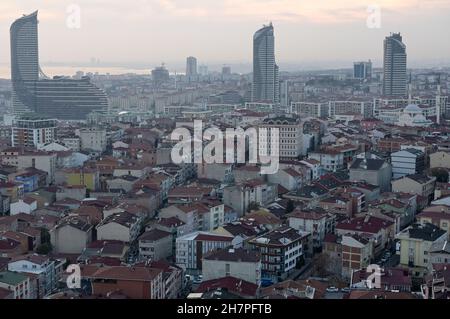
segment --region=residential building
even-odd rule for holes
[[[98,240],[118,240],[129,243],[133,242],[138,236],[140,231],[141,223],[141,218],[138,217],[128,212],[125,211],[113,214],[112,214],[104,218],[96,227]]]
[[[396,235],[396,237],[400,242],[400,263],[402,266],[410,268],[413,273],[413,277],[421,277],[426,273],[430,266],[430,250],[433,244],[439,245],[439,244],[443,246],[448,237],[447,232],[434,225],[426,223],[428,224],[414,224]]]
[[[18,169],[35,168],[47,172],[47,183],[52,183],[55,179],[55,173],[56,169],[57,155],[53,153],[49,153],[41,151],[34,152],[26,152],[17,156],[17,160],[18,164],[17,165]]]
[[[381,270],[380,279],[380,287],[376,287],[382,291],[392,291],[407,292],[411,292],[412,286],[412,279],[410,275],[408,270],[400,268],[395,268],[387,267]],[[367,281],[372,272],[368,272],[366,268],[358,270],[354,271],[351,280],[351,287],[355,289],[368,289]]]
[[[214,250],[228,247],[233,245],[233,236],[226,236],[208,232],[197,231],[177,238],[176,241],[176,264],[185,270],[192,272],[201,272],[202,268],[201,259],[208,253]]]
[[[92,240],[92,236],[93,226],[80,217],[73,216],[71,217],[67,217],[60,221],[55,227],[50,230],[51,242],[54,252],[58,253],[75,254],[80,254],[83,250]]]
[[[446,264],[450,264],[450,243],[447,239],[443,244],[440,242],[435,243],[431,246],[429,251],[430,261],[429,265]]]
[[[297,208],[291,213],[287,215],[288,219],[288,225],[294,229],[303,231],[311,233],[313,247],[314,251],[320,251],[322,248],[323,242],[327,234],[334,232],[336,223],[336,215],[328,213],[327,211],[319,209],[307,210],[309,209],[301,209]]]
[[[277,145],[278,147],[279,156],[281,160],[297,159],[301,155],[306,155],[303,151],[303,130],[302,128],[303,124],[299,118],[283,116],[276,117],[270,117],[263,120],[261,124],[258,124],[258,130],[265,129],[267,130],[267,143],[268,141],[267,150],[269,156],[273,151]],[[272,130],[278,130],[279,138],[277,141],[278,145],[272,142],[271,136],[273,135]]]
[[[80,129],[79,133],[81,148],[83,150],[98,152],[102,152],[106,150],[107,142],[106,130],[98,128],[86,128],[84,129]]]
[[[290,272],[304,263],[309,250],[312,248],[310,244],[311,237],[310,233],[301,231],[287,226],[284,226],[252,239],[248,242],[250,246],[261,254],[262,270],[262,278],[271,280],[276,282],[281,280],[287,276]]]
[[[147,231],[138,237],[139,253],[139,257],[143,259],[156,261],[162,259],[166,259],[172,255],[172,242],[173,244],[172,233],[158,229],[153,229],[148,231]]]
[[[163,299],[165,295],[163,276],[163,270],[156,268],[137,266],[132,267],[122,266],[104,266],[100,267],[94,266],[82,266],[82,278],[90,280],[92,288],[92,295],[97,296],[107,296],[116,291],[119,291],[128,298],[135,299]]]
[[[443,168],[450,169],[450,152],[442,151],[438,151],[431,154],[430,155],[430,168]]]
[[[416,194],[423,197],[427,199],[429,204],[434,198],[434,192],[436,181],[436,177],[430,177],[425,175],[416,174],[412,175],[408,175],[398,179],[392,181],[392,192],[399,192]]]
[[[432,206],[425,208],[422,212],[417,215],[417,223],[423,224],[430,223],[440,228],[450,234],[450,209],[445,206]]]
[[[22,213],[30,214],[37,209],[37,201],[34,199],[30,197],[26,197],[22,199],[19,199],[17,202],[11,203],[10,210],[10,214],[12,215],[16,215]]]
[[[395,179],[406,175],[417,174],[421,174],[425,168],[425,157],[424,153],[416,149],[410,148],[391,153],[391,159],[393,178]]]
[[[223,203],[235,209],[239,216],[243,216],[248,210],[250,203],[256,203],[262,206],[274,201],[278,196],[278,188],[276,184],[271,184],[267,183],[262,180],[254,179],[256,180],[250,180],[234,186],[225,187],[223,193]]]
[[[9,271],[0,272],[0,288],[7,289],[13,292],[13,299],[31,299],[31,286],[29,277],[25,275],[15,272]]]
[[[63,180],[67,186],[77,186],[82,185],[91,191],[99,190],[100,186],[100,177],[99,170],[90,168],[81,168],[67,169],[62,172],[63,176]]]
[[[355,159],[349,169],[350,175],[350,181],[359,181],[368,183],[374,185],[379,186],[381,191],[384,192],[389,191],[391,187],[392,169],[391,165],[383,160],[373,159]]]
[[[204,256],[202,262],[202,270],[203,280],[206,281],[230,276],[251,282],[259,286],[261,283],[261,257],[258,252],[248,250],[241,248],[227,248],[223,249],[219,249],[211,252]]]
[[[12,128],[12,135],[11,135],[13,147],[22,147],[35,148],[42,144],[45,144],[54,141],[56,137],[56,133],[57,119],[32,118],[28,117],[23,117],[17,120],[16,120]]]
[[[390,244],[392,243],[395,235],[395,226],[394,222],[375,217],[368,215],[360,217],[357,217],[350,220],[340,222],[336,226],[336,234],[339,235],[349,235],[347,234],[362,236],[369,239],[373,242],[373,250],[372,254],[376,256]]]
[[[47,295],[53,292],[56,287],[58,279],[55,268],[57,261],[51,259],[47,256],[34,254],[30,254],[28,255],[22,256],[15,259],[8,264],[8,271],[16,272],[21,273],[28,273],[35,274],[39,276],[39,282],[37,294],[37,298],[42,298]]]

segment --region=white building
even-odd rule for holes
[[[251,282],[259,286],[261,282],[261,257],[259,253],[241,248],[229,248],[225,249],[221,249],[211,252],[202,258],[202,270],[203,280],[206,281],[230,276],[244,280],[248,282]]]
[[[37,209],[37,201],[34,199],[30,197],[26,197],[23,199],[19,199],[17,202],[11,203],[10,208],[10,214],[12,215],[16,215],[22,213],[30,214],[35,210]]]
[[[12,127],[12,133],[11,137],[12,141],[12,146],[15,147],[19,146],[26,147],[36,147],[41,144],[52,142],[55,140],[56,133],[57,119],[29,118],[21,118],[16,121]]]
[[[98,152],[102,152],[106,150],[107,142],[107,134],[106,130],[102,129],[94,128],[88,128],[84,129],[80,129],[79,134],[81,146],[81,150],[89,150]]]
[[[268,118],[263,120],[261,124],[258,125],[258,130],[267,129],[267,133],[268,139],[266,140],[260,138],[260,142],[267,141],[268,152],[276,146],[270,139],[272,129],[278,129],[279,135],[279,155],[280,159],[297,159],[300,155],[304,155],[302,146],[303,142],[303,130],[302,123],[299,118],[294,118],[283,116],[278,117]]]
[[[391,161],[393,177],[394,179],[408,175],[417,174],[421,174],[425,167],[425,160],[424,153],[416,149],[408,148],[397,152],[391,153]]]
[[[433,124],[433,122],[432,121],[427,119],[424,113],[424,110],[418,106],[413,104],[409,104],[409,105],[405,107],[396,124],[400,126],[426,127],[427,127]]]
[[[102,222],[96,227],[97,231],[97,240],[118,240],[130,243],[134,241],[138,236],[140,231],[141,221],[138,217],[134,215],[124,211],[119,213],[110,215],[102,220]]]
[[[216,234],[214,233],[197,231],[177,238],[176,241],[176,264],[186,270],[199,270],[201,267],[201,260],[206,254],[214,250],[228,247],[233,245],[233,237]]]

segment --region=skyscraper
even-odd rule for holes
[[[354,62],[354,78],[356,79],[360,79],[362,80],[371,78],[372,72],[372,63],[369,59],[369,61]]]
[[[153,83],[155,87],[159,87],[160,86],[164,83],[169,81],[170,79],[169,71],[165,68],[164,63],[160,66],[155,68],[151,71]]]
[[[44,116],[60,119],[74,120],[85,119],[88,113],[94,110],[106,109],[108,105],[106,94],[100,89],[93,85],[87,77],[77,80],[64,77],[56,77],[50,79],[44,75],[39,66],[38,45],[38,23],[37,16],[37,11],[29,15],[25,15],[12,23],[10,30],[11,56],[12,101],[14,113],[19,115],[29,112],[34,112]]]
[[[276,103],[279,102],[279,82],[278,67],[275,62],[274,45],[274,32],[272,23],[265,25],[253,35],[253,73],[252,96],[252,101],[263,101]]]
[[[195,57],[189,56],[191,57],[187,57],[186,64],[186,76],[190,77],[191,76],[196,76],[197,74],[197,60]]]
[[[388,96],[405,96],[407,92],[407,60],[406,47],[402,40],[400,33],[394,33],[384,39],[384,57],[383,72],[384,76],[383,81],[383,95]]]

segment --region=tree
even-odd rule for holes
[[[40,245],[36,248],[36,252],[39,254],[46,255],[52,251],[52,247],[51,243],[45,243]]]
[[[328,273],[327,265],[329,265],[330,260],[327,254],[323,253],[322,253],[315,256],[313,262],[313,270],[314,274],[320,277],[325,277],[329,274]]]
[[[41,234],[40,233],[41,237],[41,244],[47,244],[47,243],[49,244],[51,240],[50,239],[50,235],[49,231],[45,228],[41,228],[40,230]]]
[[[287,214],[293,211],[295,207],[293,201],[289,199],[286,206],[285,213]]]
[[[436,181],[442,183],[448,183],[449,179],[449,173],[446,169],[442,168],[433,168],[431,171],[431,175],[435,177],[436,177]]]

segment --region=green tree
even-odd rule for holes
[[[36,248],[36,253],[44,255],[46,255],[52,251],[52,247],[51,243],[44,243],[40,245]]]
[[[449,181],[449,173],[446,169],[442,168],[433,168],[431,171],[431,175],[435,177],[436,177],[437,182],[446,183]]]
[[[286,206],[285,213],[287,214],[293,211],[295,207],[294,204],[294,202],[293,201],[289,199]]]
[[[41,244],[42,244],[50,243],[51,239],[50,241],[50,235],[49,231],[45,228],[41,228],[40,230]]]

